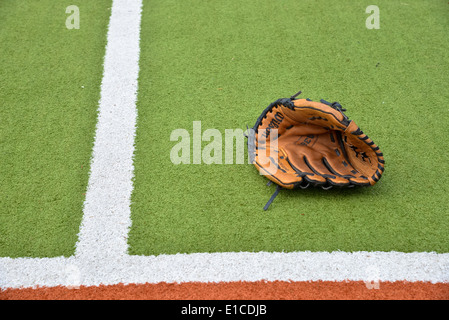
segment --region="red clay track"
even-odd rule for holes
[[[370,289],[363,281],[331,282],[326,281],[306,282],[288,282],[280,281],[268,282],[260,281],[258,282],[236,282],[206,283],[192,282],[177,284],[169,283],[147,284],[140,284],[81,287],[71,289],[66,287],[9,289],[0,292],[0,300],[117,300],[121,299],[132,300],[344,300],[449,300],[449,283],[407,282],[382,282]]]

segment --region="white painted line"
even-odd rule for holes
[[[130,213],[130,199],[132,191],[134,141],[137,115],[136,105],[139,67],[140,39],[141,1],[135,0],[114,0],[112,7],[107,38],[107,43],[104,61],[104,67],[95,140],[92,157],[90,174],[84,207],[83,216],[75,255],[91,257],[101,259],[126,255],[128,230],[131,226]]]
[[[88,286],[138,283],[181,282],[197,281],[202,282],[257,281],[261,280],[272,281],[276,280],[287,281],[376,281],[402,281],[449,282],[449,254],[385,252],[338,252],[308,252],[274,253],[263,252],[251,253],[247,252],[233,253],[205,253],[147,256],[129,256],[108,257],[104,260],[93,257],[79,257],[38,259],[22,258],[15,259],[7,258],[0,258],[0,288],[14,288],[44,286],[48,287],[82,285]]]
[[[361,281],[410,281],[449,282],[449,254],[384,252],[298,252],[286,253],[250,252],[228,253],[200,253],[152,256],[131,256],[127,254],[127,239],[130,226],[130,200],[132,189],[134,141],[136,118],[136,100],[138,71],[140,23],[142,2],[138,0],[114,0],[109,26],[96,136],[91,165],[91,170],[79,238],[74,256],[51,258],[0,258],[0,289],[45,286],[84,286],[139,283],[178,282],[197,281],[201,282],[277,280],[292,281],[342,281],[346,280]]]

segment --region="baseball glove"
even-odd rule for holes
[[[343,187],[366,186],[372,186],[380,179],[383,172],[385,163],[383,155],[378,146],[351,120],[344,113],[345,109],[337,102],[330,103],[324,100],[317,102],[306,99],[295,99],[301,92],[289,98],[279,99],[269,105],[258,118],[254,126],[247,135],[249,158],[259,172],[278,185],[275,192],[263,209],[267,210],[280,189],[306,188],[310,186],[320,186],[324,189],[328,189],[334,186]]]

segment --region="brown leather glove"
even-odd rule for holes
[[[308,99],[295,99],[300,92],[290,98],[279,99],[268,106],[261,114],[248,137],[248,150],[251,161],[260,172],[278,185],[275,193],[265,207],[265,211],[281,188],[291,189],[299,187],[320,186],[327,190],[333,186],[348,187],[373,185],[380,179],[383,172],[385,163],[383,155],[378,146],[351,120],[344,113],[345,109],[337,102],[330,103],[324,100],[320,102],[315,102]]]

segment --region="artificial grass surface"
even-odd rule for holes
[[[447,129],[449,117],[447,84],[449,80],[449,42],[447,35],[449,24],[449,4],[444,1],[376,1],[380,11],[380,30],[368,30],[365,26],[367,1],[198,1],[154,0],[145,2],[143,7],[134,190],[132,198],[132,226],[129,239],[130,254],[149,254],[233,251],[328,251],[337,250],[426,251],[449,252],[448,185],[445,173],[449,171]],[[299,90],[304,91],[301,97],[338,101],[348,109],[347,113],[380,147],[385,156],[386,170],[379,183],[371,188],[322,190],[318,189],[282,191],[266,213],[262,209],[276,187],[265,187],[267,179],[259,175],[254,167],[248,164],[207,164],[174,165],[170,160],[170,150],[177,142],[170,141],[170,133],[177,128],[187,129],[192,137],[192,121],[201,121],[203,131],[209,128],[219,129],[223,136],[226,129],[251,127],[263,109],[276,99],[292,95]]]
[[[82,215],[82,206],[86,190],[100,91],[107,26],[110,13],[110,0],[92,1],[15,1],[0,1],[0,189],[0,256],[21,257],[38,257],[69,256],[73,254]],[[77,5],[80,10],[80,29],[67,29],[65,23],[67,16],[66,7],[70,5]]]
[[[129,240],[131,254],[232,251],[363,250],[449,252],[448,217],[447,205],[449,188],[445,174],[448,170],[448,120],[449,41],[447,37],[449,6],[445,1],[377,1],[380,11],[380,30],[367,30],[365,25],[367,1],[192,1],[159,1],[144,1],[141,40],[141,53],[135,167],[135,187],[132,199],[132,227]],[[110,1],[42,2],[1,1],[0,9],[0,256],[21,257],[72,256],[81,219],[96,119]],[[302,89],[304,98],[338,100],[348,109],[347,114],[378,144],[385,155],[386,171],[380,182],[372,188],[324,191],[320,189],[282,191],[266,213],[261,209],[274,191],[251,165],[172,165],[169,151],[177,143],[169,140],[172,129],[185,128],[192,134],[192,121],[201,121],[203,130],[214,127],[224,134],[225,130],[252,126],[262,110],[273,100],[288,96]],[[81,25],[80,30],[67,30],[65,7],[74,4],[80,7]]]

